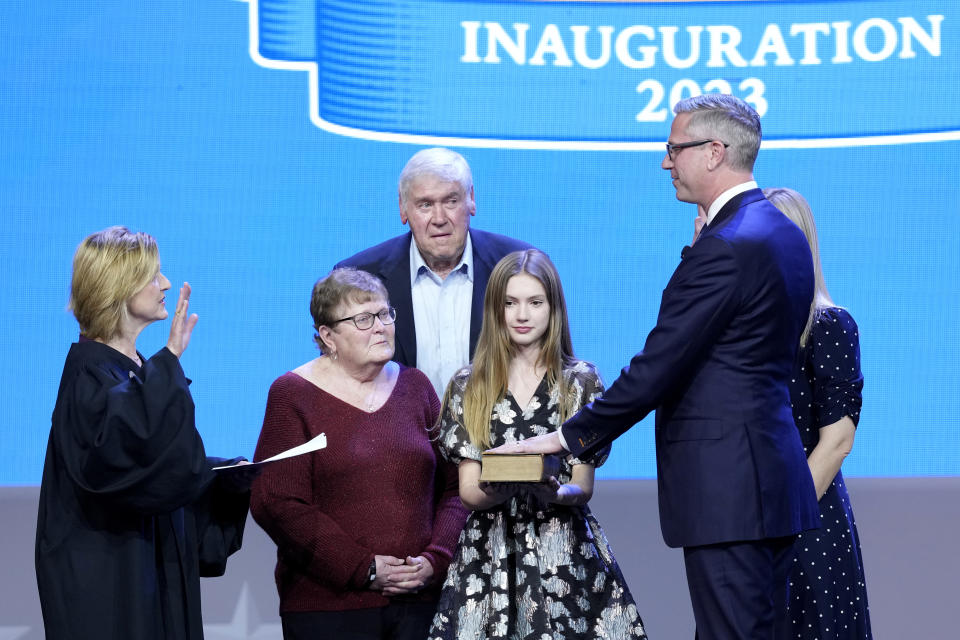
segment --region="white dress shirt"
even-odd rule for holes
[[[410,242],[410,265],[412,301],[416,338],[417,360],[416,365],[430,380],[441,399],[447,384],[455,372],[469,363],[469,342],[474,273],[472,257],[472,243],[468,233],[462,258],[446,278],[441,278],[426,265],[414,241]]]
[[[749,181],[730,188],[720,194],[711,204],[707,213],[707,224],[710,224],[722,207],[734,197],[745,191],[758,188],[757,181]]]

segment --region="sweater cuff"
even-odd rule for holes
[[[368,588],[371,562],[375,562],[375,555],[371,553],[364,560],[355,570],[350,580],[350,586],[356,590],[363,590]]]
[[[144,377],[149,375],[147,369],[151,367],[155,367],[162,370],[174,380],[182,379],[188,387],[191,381],[187,378],[178,357],[171,352],[165,345],[144,363]]]
[[[446,574],[451,561],[445,557],[432,551],[426,550],[420,554],[431,563],[434,573],[433,581],[435,585],[440,585],[446,577]]]

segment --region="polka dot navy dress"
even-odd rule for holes
[[[803,640],[872,639],[863,566],[858,534],[850,500],[842,475],[839,471],[820,503],[821,528],[803,533],[798,537],[794,565],[790,575],[788,615],[791,633],[787,638]],[[802,352],[802,368],[791,382],[791,396],[794,418],[808,456],[819,441],[819,429],[849,416],[856,425],[859,420],[863,382],[860,366],[858,328],[852,317],[843,309],[827,308],[821,310],[814,322],[807,343]]]

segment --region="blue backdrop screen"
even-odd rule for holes
[[[116,223],[149,232],[159,239],[164,271],[176,285],[189,280],[200,322],[183,360],[196,402],[199,426],[210,454],[252,456],[270,382],[315,355],[308,306],[310,288],[336,261],[404,231],[397,209],[396,177],[409,156],[424,146],[447,145],[465,154],[475,175],[478,227],[527,240],[550,254],[562,274],[578,356],[596,362],[609,383],[637,350],[654,324],[660,294],[692,233],[693,208],[677,201],[661,162],[674,102],[699,92],[730,92],[748,101],[761,113],[766,140],[754,173],[761,186],[791,186],[807,196],[818,219],[823,266],[830,292],[859,322],[866,389],[857,445],[844,467],[852,475],[955,475],[960,473],[960,294],[960,262],[955,227],[960,199],[960,114],[955,97],[960,70],[960,7],[946,0],[703,2],[627,2],[252,0],[47,2],[0,5],[3,26],[0,199],[4,221],[0,233],[5,290],[0,300],[3,398],[0,484],[38,483],[62,362],[78,326],[66,309],[72,254],[86,234]],[[651,417],[619,439],[600,478],[652,477],[655,471]],[[148,355],[165,344],[168,322],[146,329],[137,344]]]

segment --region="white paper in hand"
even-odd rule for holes
[[[258,462],[250,463],[252,465],[262,465],[297,456],[313,452],[325,448],[327,444],[325,433],[321,433],[307,442],[287,450],[264,460]],[[239,465],[227,465],[229,466],[214,467],[213,470],[218,471],[236,468]],[[248,467],[251,465],[243,465],[242,466]]]

